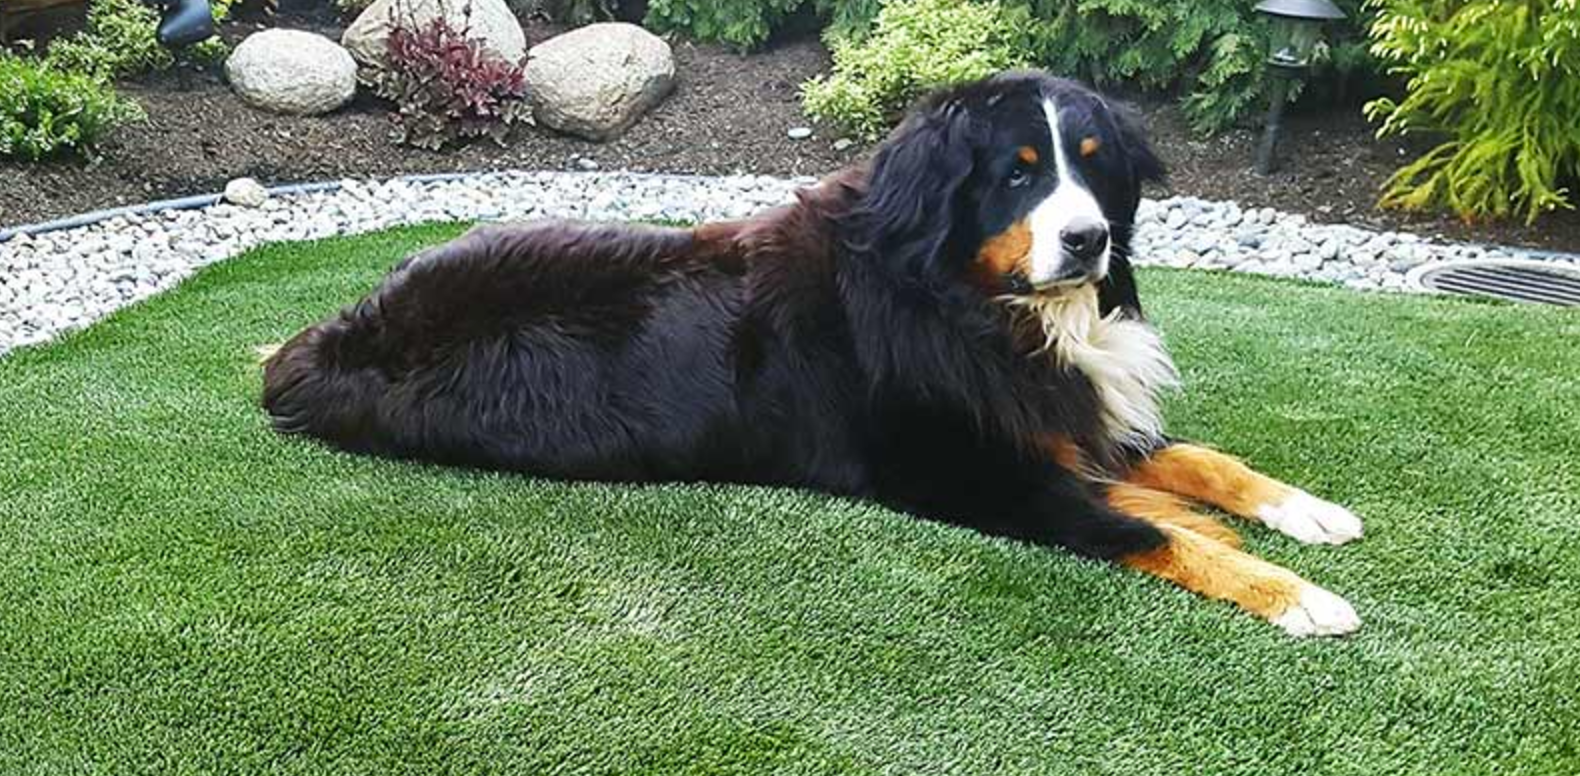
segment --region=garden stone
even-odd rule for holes
[[[221,198],[226,202],[245,207],[254,208],[264,205],[270,196],[268,190],[253,178],[238,178],[230,181],[226,184]]]
[[[813,133],[813,129],[806,127],[795,127],[787,130],[787,136],[793,140],[803,140],[811,137]]]
[[[300,30],[270,29],[251,35],[238,46],[225,62],[225,71],[234,91],[248,104],[271,112],[292,115],[317,115],[339,108],[352,98],[356,89],[356,63],[347,51],[327,38]]]
[[[674,89],[675,64],[669,44],[636,25],[621,23],[601,23],[588,25],[548,40],[532,48],[525,70],[526,85],[534,107],[534,118],[541,124],[560,131],[603,142],[619,136]]]
[[[437,18],[445,18],[456,31],[466,30],[468,38],[478,40],[484,51],[503,60],[514,63],[520,62],[526,54],[526,39],[520,24],[504,0],[376,0],[351,23],[342,36],[341,42],[359,65],[371,70],[385,69],[388,65],[387,46],[393,20],[425,26]],[[471,12],[469,19],[465,12],[469,7]]]

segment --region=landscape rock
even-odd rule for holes
[[[526,53],[526,39],[520,24],[504,0],[375,0],[344,31],[341,42],[359,64],[368,69],[382,69],[388,65],[387,44],[393,21],[424,26],[436,18],[445,18],[455,30],[467,32],[467,37],[479,40],[485,51],[509,62],[520,62]]]
[[[597,141],[605,141],[619,136],[671,92],[674,86],[675,63],[669,45],[637,25],[613,22],[588,25],[549,39],[531,49],[524,74],[536,121],[544,126]]]
[[[225,71],[233,89],[242,100],[256,107],[276,113],[295,115],[315,115],[331,111],[343,105],[353,97],[356,89],[356,63],[346,50],[327,38],[300,30],[270,29],[251,35],[236,48],[226,61]]]
[[[251,178],[238,178],[228,182],[223,191],[222,200],[228,203],[249,208],[255,208],[263,205],[270,195],[266,188],[256,180]],[[146,250],[149,243],[144,243],[133,247],[134,258],[138,250]]]

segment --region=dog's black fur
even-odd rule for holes
[[[1102,457],[1123,457],[1101,433],[1095,389],[1081,373],[1037,352],[1042,341],[1025,335],[999,297],[1015,278],[980,279],[973,264],[984,242],[1023,218],[1053,184],[1041,177],[1006,186],[1018,146],[1052,154],[1049,128],[1037,106],[1052,94],[1073,126],[1062,138],[1098,137],[1103,150],[1081,160],[1081,173],[1112,227],[1113,257],[1100,294],[1103,309],[1141,316],[1126,251],[1143,181],[1161,176],[1161,166],[1131,119],[1079,85],[1033,73],[1013,73],[939,93],[924,103],[866,165],[837,174],[788,205],[748,220],[706,225],[693,230],[557,223],[485,227],[405,260],[370,297],[291,339],[267,364],[263,403],[281,432],[309,434],[346,450],[566,478],[620,481],[717,480],[798,486],[877,501],[919,514],[1106,559],[1150,549],[1165,541],[1159,529],[1105,507],[1096,484],[1051,460],[1042,440],[1061,436]]]

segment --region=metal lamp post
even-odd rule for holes
[[[1347,18],[1344,12],[1328,0],[1263,0],[1253,10],[1271,18],[1271,44],[1267,61],[1274,79],[1271,92],[1271,101],[1263,136],[1257,150],[1255,168],[1258,173],[1269,174],[1274,168],[1276,146],[1291,81],[1305,76],[1320,38],[1324,22]]]

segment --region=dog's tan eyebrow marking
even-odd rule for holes
[[[1095,136],[1088,136],[1082,140],[1079,148],[1079,152],[1082,157],[1089,157],[1095,154],[1100,149],[1102,144],[1100,139]]]
[[[1035,165],[1039,162],[1040,157],[1036,149],[1030,146],[1022,146],[1017,149],[1017,157],[1023,162],[1028,165]]]

